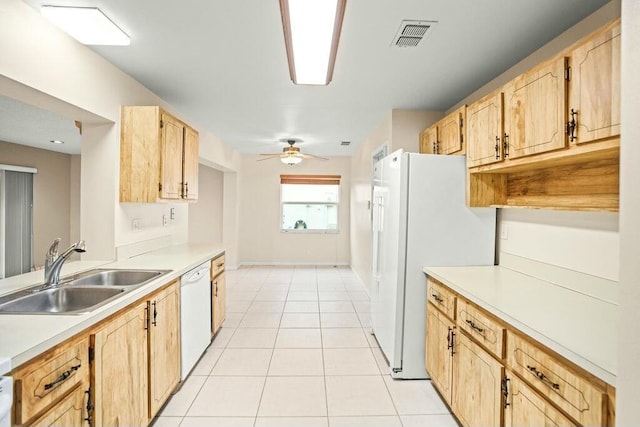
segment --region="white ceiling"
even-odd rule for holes
[[[289,77],[278,0],[173,0],[24,0],[37,9],[42,4],[98,6],[132,38],[129,47],[93,47],[97,52],[144,84],[172,105],[243,153],[275,152],[284,144],[276,142],[285,136],[304,139],[303,151],[321,155],[350,155],[392,108],[445,110],[607,2],[600,0],[348,0],[332,84],[326,87],[294,86]],[[439,21],[431,35],[416,49],[394,49],[389,46],[402,19]],[[349,148],[339,146],[344,140],[353,142]]]

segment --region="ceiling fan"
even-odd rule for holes
[[[268,160],[274,158],[279,158],[285,164],[290,165],[294,165],[300,163],[303,159],[310,158],[321,160],[330,160],[327,158],[318,156],[311,154],[305,154],[301,153],[299,148],[293,145],[303,141],[299,139],[290,138],[287,138],[279,140],[288,144],[288,147],[284,147],[282,153],[260,154],[267,157],[257,160],[259,161]]]

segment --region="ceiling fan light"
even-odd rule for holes
[[[292,166],[297,164],[301,162],[302,160],[302,158],[301,157],[293,156],[287,156],[281,158],[282,163]]]
[[[281,13],[282,17],[286,48],[291,78],[295,84],[304,85],[327,85],[331,81],[333,72],[345,7],[346,0],[280,0]]]

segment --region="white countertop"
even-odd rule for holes
[[[157,250],[124,260],[113,262],[85,261],[71,262],[63,268],[62,275],[75,273],[98,267],[102,268],[131,269],[157,269],[170,270],[172,271],[98,308],[90,313],[79,315],[18,315],[0,314],[0,356],[9,358],[14,368],[67,339],[132,303],[201,264],[221,254],[225,250],[221,245],[201,244],[186,244]],[[6,279],[0,280],[0,294],[43,282],[43,271],[37,271]]]
[[[476,266],[472,267],[424,267],[423,272],[448,286],[453,290],[566,358],[611,385],[615,387],[617,370],[617,333],[618,308],[616,304],[543,280],[500,266]]]

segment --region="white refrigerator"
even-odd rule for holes
[[[373,332],[390,365],[390,373],[394,378],[415,379],[427,378],[425,367],[425,336],[426,312],[426,277],[422,270],[426,266],[481,265],[493,265],[495,257],[495,239],[496,213],[494,208],[468,208],[465,201],[466,181],[466,157],[409,153],[398,150],[374,165],[373,216],[373,247],[371,297],[371,320]]]

